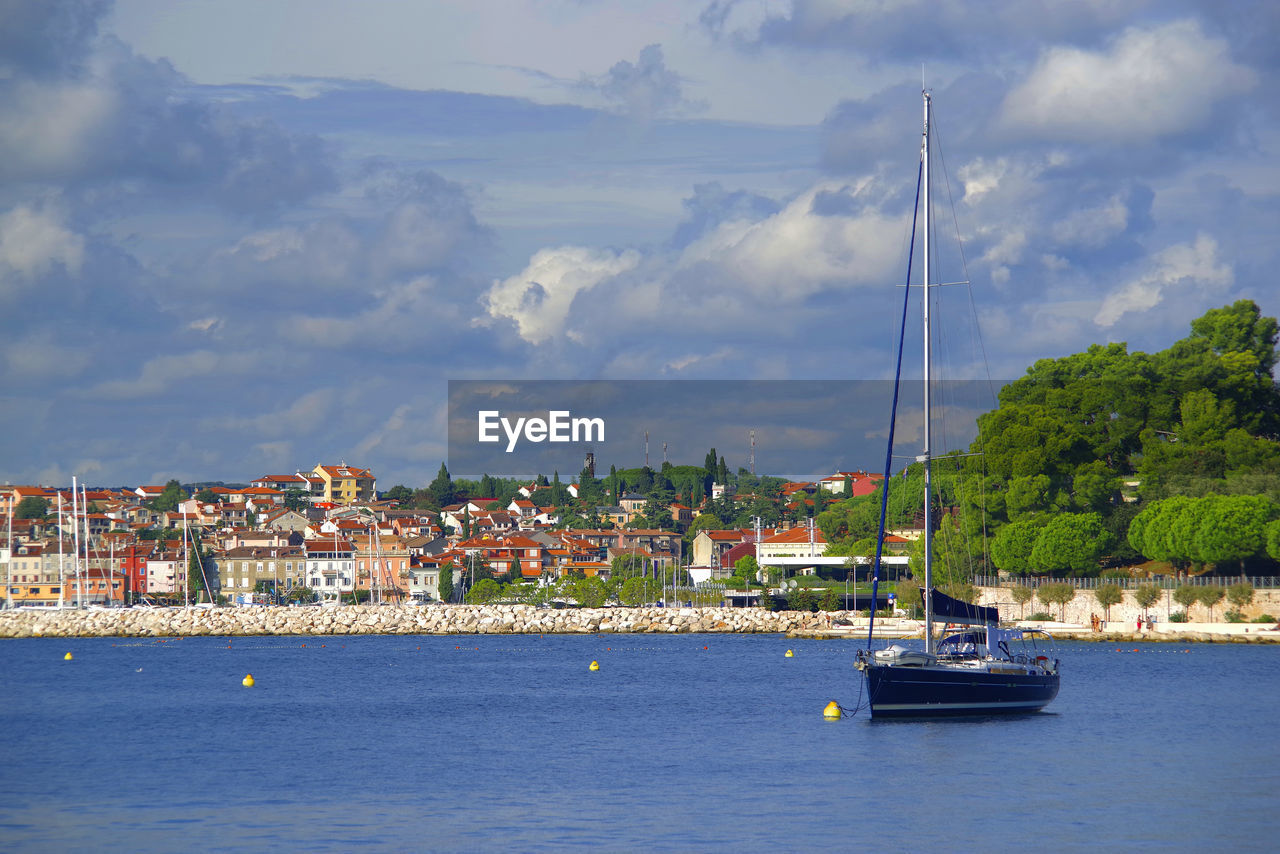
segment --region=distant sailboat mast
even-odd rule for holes
[[[87,489],[83,483],[81,485],[81,497],[80,506],[82,523],[84,530],[84,582],[82,586],[89,584],[90,572],[91,541],[87,507]],[[87,604],[92,604],[91,599]]]
[[[62,494],[59,488],[57,492],[58,514],[58,556],[59,590],[58,605],[59,609],[65,607],[64,593],[65,589],[65,579],[64,558],[63,539],[64,533],[63,528],[64,520]]]
[[[14,493],[10,492],[8,499],[7,545],[6,577],[6,607],[11,610],[13,608],[12,585],[13,533],[13,503]]]

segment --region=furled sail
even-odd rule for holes
[[[932,595],[932,610],[936,621],[967,625],[982,625],[995,624],[999,622],[998,609],[979,606],[953,598],[936,589],[929,591],[921,590],[922,595]]]

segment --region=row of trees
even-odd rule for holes
[[[1149,503],[1130,523],[1127,539],[1133,548],[1149,559],[1168,561],[1181,570],[1206,565],[1238,565],[1242,573],[1246,559],[1263,553],[1280,561],[1280,505],[1262,495],[1211,495],[1201,497],[1175,496]]]
[[[1225,598],[1237,610],[1244,608],[1254,600],[1256,590],[1247,582],[1240,582],[1225,588],[1213,585],[1180,585],[1172,594],[1173,600],[1182,605],[1187,613],[1194,604],[1203,604],[1209,611],[1209,617],[1212,622],[1212,610]],[[1009,588],[1012,598],[1022,608],[1034,598],[1049,606],[1060,605],[1060,614],[1065,620],[1065,606],[1074,600],[1079,591],[1075,586],[1067,582],[1046,582],[1035,588],[1023,585]],[[1095,598],[1109,620],[1109,608],[1123,601],[1124,592],[1117,583],[1099,585],[1094,591]],[[1162,594],[1161,588],[1154,584],[1143,584],[1134,589],[1135,603],[1144,611],[1150,609],[1159,599]]]

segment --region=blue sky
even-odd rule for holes
[[[421,2],[88,0],[0,3],[0,477],[14,483],[66,483],[74,473],[96,484],[251,478],[339,460],[374,469],[382,486],[428,482],[445,456],[448,379],[804,379],[885,377],[889,366],[915,168],[922,69],[932,90],[983,343],[993,376],[1012,379],[1033,362],[1111,340],[1154,351],[1183,336],[1202,312],[1246,296],[1275,316],[1280,193],[1279,9],[1268,2],[959,2],[955,0],[622,2],[551,0]],[[698,463],[706,452],[671,438],[673,460]],[[722,450],[733,468],[746,463],[744,448]]]

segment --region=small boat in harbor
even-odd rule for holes
[[[924,574],[922,594],[925,611],[925,647],[922,651],[895,644],[886,649],[871,650],[875,611],[868,634],[868,647],[857,654],[855,665],[865,676],[871,718],[926,717],[1033,713],[1042,709],[1058,695],[1060,682],[1059,665],[1050,636],[1040,630],[1000,629],[997,609],[969,604],[933,588],[933,573],[930,414],[934,380],[931,367],[930,290],[938,286],[931,272],[930,146],[932,118],[931,94],[923,92],[924,125],[919,172],[923,242],[924,406],[923,453],[918,459],[924,467]],[[873,602],[879,580],[892,461],[897,398],[895,391],[882,491],[873,587]],[[965,628],[936,641],[934,623]],[[902,347],[899,343],[897,381],[901,381]],[[904,330],[907,313],[905,301],[903,308]]]

